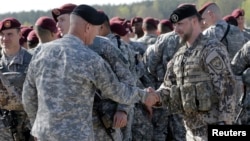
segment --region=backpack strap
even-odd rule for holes
[[[228,24],[227,23],[227,28],[223,36],[220,41],[227,47],[227,51],[228,49],[228,42],[226,38],[226,36],[227,36],[230,29],[230,25]]]

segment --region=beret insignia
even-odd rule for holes
[[[58,16],[59,14],[60,16],[60,11],[57,9],[55,9],[54,8],[53,13]]]
[[[171,20],[174,22],[178,22],[179,17],[178,16],[177,14],[173,14],[171,17]]]
[[[4,23],[4,27],[7,28],[11,27],[11,21],[5,21]]]

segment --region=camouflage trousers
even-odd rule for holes
[[[152,141],[153,135],[153,127],[150,117],[149,119],[149,114],[142,103],[136,103],[134,109],[134,114],[132,126],[132,141]]]
[[[189,141],[208,141],[208,128],[207,126],[203,126],[195,129],[192,129],[188,128],[185,124],[186,130],[186,140]]]
[[[114,132],[112,132],[112,138],[108,135],[98,116],[95,110],[93,110],[92,118],[93,120],[93,125],[94,135],[95,141],[114,141],[112,140],[117,141],[122,141],[122,134],[120,128],[113,128],[114,130]],[[112,139],[113,137],[113,140]]]
[[[186,141],[186,130],[183,119],[182,115],[178,114],[173,114],[168,116],[168,129],[167,140],[165,141]]]
[[[4,127],[7,125],[4,125],[3,121],[0,121],[0,141],[33,141],[33,137],[30,136],[30,125],[29,121],[25,112],[21,111],[15,111],[16,119],[17,123],[17,127],[15,129],[11,130],[7,127]]]
[[[168,133],[168,117],[169,113],[167,109],[165,108],[153,108],[153,115],[152,119],[153,129],[153,136],[152,140],[155,141],[165,141],[167,137]]]

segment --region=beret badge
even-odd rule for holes
[[[4,27],[7,28],[11,27],[11,21],[5,21],[4,23]]]
[[[171,19],[174,23],[178,22],[179,18],[177,14],[173,14],[171,15]]]
[[[57,9],[55,9],[54,8],[53,13],[58,16],[59,14],[60,16],[60,11]]]

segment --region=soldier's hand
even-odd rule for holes
[[[127,124],[127,114],[125,112],[121,111],[117,111],[114,116],[113,123],[113,127],[117,128],[121,128],[126,126]]]
[[[151,107],[156,104],[156,103],[160,101],[160,97],[159,96],[155,91],[153,88],[149,87],[150,88],[147,88],[148,95],[146,99],[144,104],[149,107]]]

